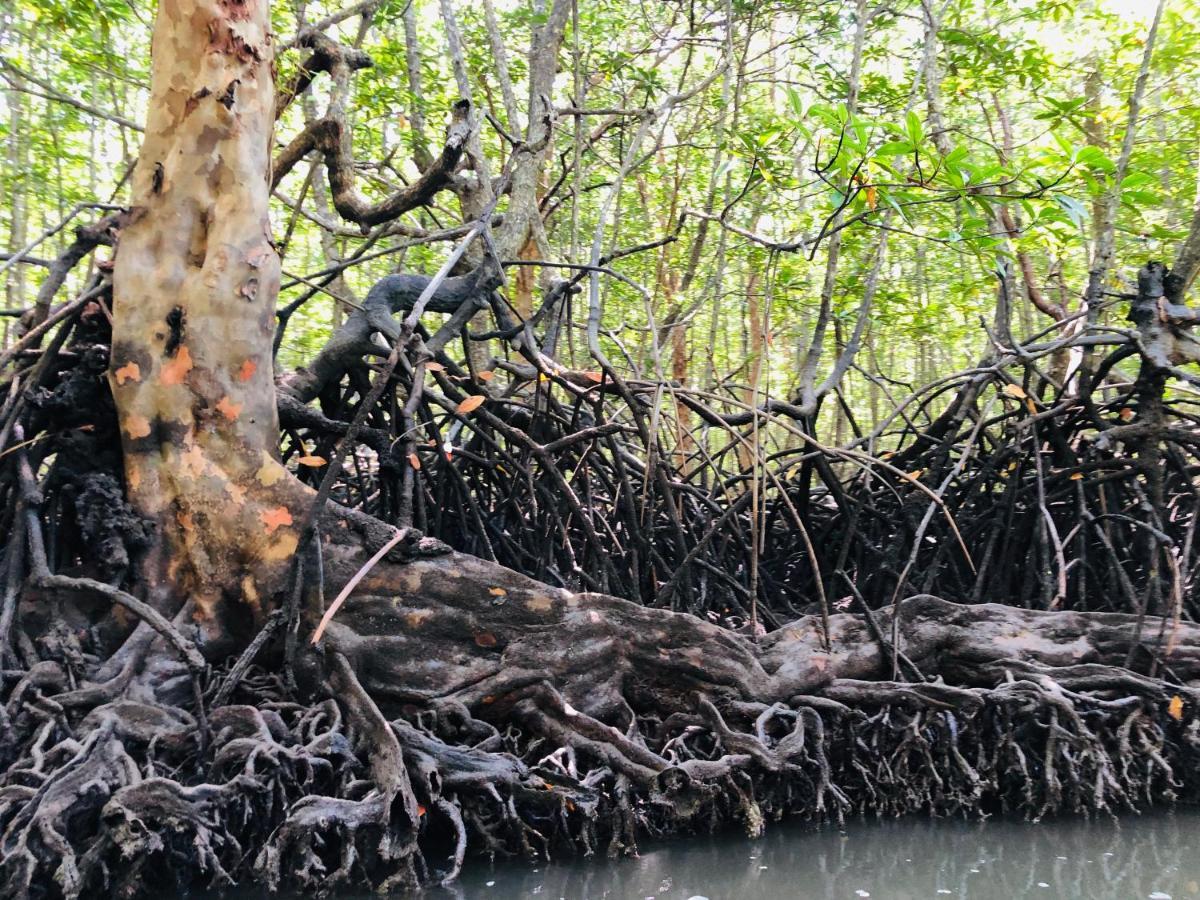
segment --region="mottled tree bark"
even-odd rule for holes
[[[298,545],[295,523],[305,492],[279,463],[271,345],[280,268],[268,215],[271,136],[274,122],[273,52],[267,0],[162,0],[154,30],[152,88],[145,136],[134,177],[132,222],[121,236],[114,272],[114,334],[109,376],[120,419],[130,499],[158,527],[160,545],[145,574],[155,593],[195,599],[197,618],[217,629],[221,611],[232,602],[258,615],[263,598],[275,590]]]

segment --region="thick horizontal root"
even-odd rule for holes
[[[992,606],[966,607],[918,597],[901,608],[898,628],[904,651],[927,676],[919,683],[892,679],[889,655],[853,616],[832,617],[828,647],[815,619],[795,622],[757,643],[686,616],[651,611],[608,598],[556,592],[492,566],[481,583],[468,568],[449,578],[435,561],[404,566],[407,590],[402,603],[375,593],[352,599],[331,629],[325,646],[302,659],[310,697],[299,703],[274,672],[252,667],[234,685],[212,673],[205,692],[209,701],[225,686],[232,703],[208,710],[212,741],[200,741],[192,712],[124,699],[89,710],[64,708],[66,673],[52,661],[7,686],[3,755],[11,761],[0,787],[0,833],[5,897],[86,896],[102,891],[130,896],[247,882],[319,892],[350,884],[393,887],[449,880],[471,853],[546,856],[555,852],[629,852],[642,836],[710,830],[735,821],[752,834],[785,815],[836,821],[853,815],[1116,813],[1200,797],[1200,732],[1196,688],[1165,679],[1196,679],[1194,626],[1184,625],[1174,653],[1135,671],[1112,664],[1130,648],[1128,617],[1036,614]],[[436,666],[443,690],[431,689]]]

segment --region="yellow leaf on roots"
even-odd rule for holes
[[[463,416],[476,410],[485,402],[486,398],[484,395],[473,395],[466,398],[458,405],[456,411]]]
[[[1002,390],[1003,393],[1014,398],[1022,399],[1026,397],[1026,393],[1021,386],[1014,384],[1005,384]]]
[[[1176,694],[1170,699],[1167,711],[1170,716],[1177,721],[1182,721],[1184,705],[1181,696]]]
[[[498,587],[489,587],[489,593],[494,596],[502,596],[506,595],[507,591],[505,589]]]
[[[297,459],[297,464],[309,467],[318,467],[323,466],[327,463],[326,459],[318,455],[304,455]]]

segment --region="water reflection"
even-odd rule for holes
[[[849,823],[842,831],[784,824],[770,829],[764,839],[752,841],[731,834],[671,842],[644,849],[641,858],[621,860],[566,860],[545,865],[473,862],[455,887],[429,892],[439,900],[503,900],[532,897],[542,900],[687,900],[698,896],[712,900],[778,900],[782,898],[964,898],[1006,900],[1019,897],[1177,900],[1200,897],[1200,810],[1185,810],[1110,821],[1055,820],[1037,825],[1006,821],[975,822],[931,821],[913,817],[897,821]]]

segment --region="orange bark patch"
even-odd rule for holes
[[[207,466],[207,461],[203,452],[197,444],[193,443],[188,445],[186,450],[180,456],[182,467],[193,477],[197,477],[202,474]]]
[[[252,359],[246,359],[242,364],[237,374],[237,379],[241,382],[247,382],[252,378],[257,369],[257,365]]]
[[[148,436],[151,432],[150,422],[143,416],[136,414],[131,414],[125,418],[124,429],[131,439],[139,439]]]
[[[140,367],[135,361],[131,361],[115,371],[114,376],[118,385],[124,385],[126,381],[141,382],[141,376]]]
[[[194,365],[189,349],[185,345],[180,347],[176,354],[172,359],[162,366],[160,378],[163,384],[170,385],[176,385],[181,384]]]
[[[240,414],[244,404],[236,403],[232,402],[227,395],[217,404],[216,408],[227,420],[232,421],[236,420]]]
[[[269,535],[279,527],[293,524],[293,519],[289,510],[285,507],[281,506],[273,509],[265,510],[260,513],[260,518]]]

